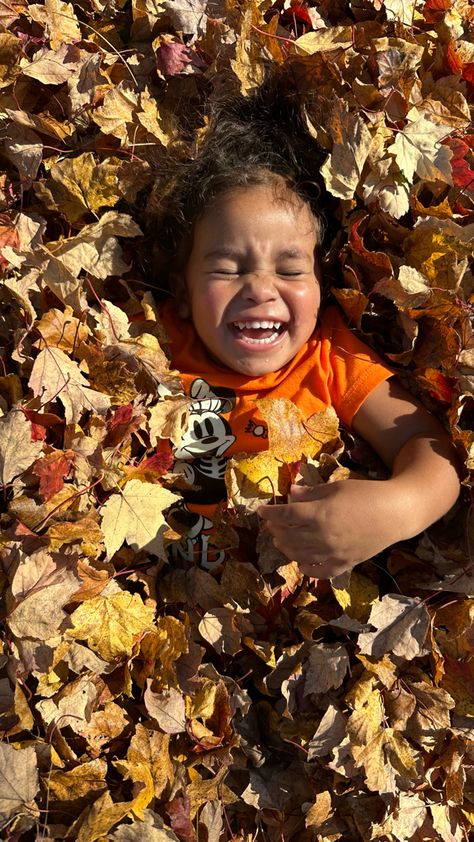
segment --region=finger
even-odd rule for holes
[[[301,572],[308,577],[322,580],[331,578],[331,576],[328,572],[326,567],[323,562],[318,564],[300,564],[298,565]]]
[[[301,509],[301,504],[287,503],[289,504],[267,505],[263,505],[258,508],[257,514],[269,524],[273,523],[278,524],[285,525],[285,527],[301,527],[302,524],[307,522],[307,516]]]

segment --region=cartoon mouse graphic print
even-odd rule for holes
[[[174,471],[181,474],[192,488],[186,496],[189,501],[195,500],[207,503],[221,502],[226,496],[224,480],[226,461],[224,455],[235,441],[228,421],[222,416],[232,410],[235,405],[235,394],[232,390],[221,387],[216,389],[199,377],[191,383],[189,394],[192,399],[189,416],[188,428],[179,446],[173,452],[175,459]],[[211,520],[189,510],[183,501],[176,508],[176,514],[189,525],[185,540],[173,546],[173,554],[192,562],[197,557],[204,568],[209,569],[221,563],[224,558],[224,551],[209,553],[209,533],[214,525]]]

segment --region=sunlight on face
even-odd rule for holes
[[[273,186],[256,185],[226,192],[217,198],[196,223],[192,250],[185,271],[185,279],[194,326],[198,334],[214,358],[230,369],[254,377],[278,370],[291,360],[310,337],[314,329],[321,299],[318,269],[315,260],[315,251],[319,241],[318,225],[308,206],[286,187],[277,194]]]

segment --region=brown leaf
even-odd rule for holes
[[[40,397],[45,404],[58,398],[64,406],[66,422],[77,421],[82,413],[87,410],[92,410],[99,414],[103,413],[110,407],[110,400],[108,396],[89,388],[88,382],[79,368],[78,364],[72,360],[59,348],[49,347],[39,353],[34,363],[29,382],[30,387],[36,395]]]
[[[349,666],[349,659],[345,647],[338,644],[322,644],[314,643],[309,650],[309,655],[306,673],[304,695],[326,693],[329,689],[338,688],[342,683]]]
[[[42,442],[32,440],[32,432],[31,425],[23,412],[15,408],[0,419],[0,480],[3,486],[8,484],[12,479],[25,471],[42,452],[43,446]]]
[[[346,719],[334,704],[329,704],[325,713],[319,724],[317,729],[312,738],[308,744],[308,760],[311,761],[317,757],[321,757],[329,753],[333,748],[341,743],[345,735]]]
[[[206,612],[198,627],[201,635],[218,653],[224,653],[229,655],[233,655],[241,649],[241,634],[235,622],[235,612],[228,607],[214,608],[211,612]]]
[[[131,824],[121,825],[108,837],[112,842],[181,842],[175,834],[169,829],[164,827],[164,823],[162,818],[151,810],[147,809],[143,811],[143,821],[135,821]]]
[[[148,680],[144,696],[145,703],[149,716],[157,722],[160,729],[166,734],[178,734],[184,732],[186,725],[185,702],[183,695],[177,690],[172,688],[161,693],[155,693],[151,688],[150,680]]]
[[[360,635],[358,641],[361,653],[379,658],[386,653],[392,653],[410,660],[428,651],[425,644],[430,625],[430,619],[427,609],[420,600],[398,595],[387,595],[379,602],[374,605],[370,614],[368,622],[376,628],[376,632],[369,632]]]
[[[8,624],[13,634],[19,638],[34,638],[42,641],[55,635],[67,615],[63,609],[74,592],[78,590],[80,582],[74,571],[68,568],[67,561],[55,562],[48,552],[40,550],[21,560],[12,583],[12,592],[17,604],[9,613]]]
[[[1,768],[0,779],[0,810],[4,819],[8,819],[15,816],[20,812],[24,813],[31,818],[31,826],[39,815],[38,807],[33,803],[39,787],[36,754],[33,746],[18,749],[3,741],[0,745]]]

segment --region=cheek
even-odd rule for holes
[[[192,303],[193,313],[198,314],[207,321],[216,323],[222,315],[230,300],[230,296],[216,285],[206,285],[195,291],[192,297]]]
[[[311,331],[314,327],[319,310],[321,299],[320,289],[318,283],[313,286],[294,293],[293,308],[297,318],[297,322],[306,329]]]

